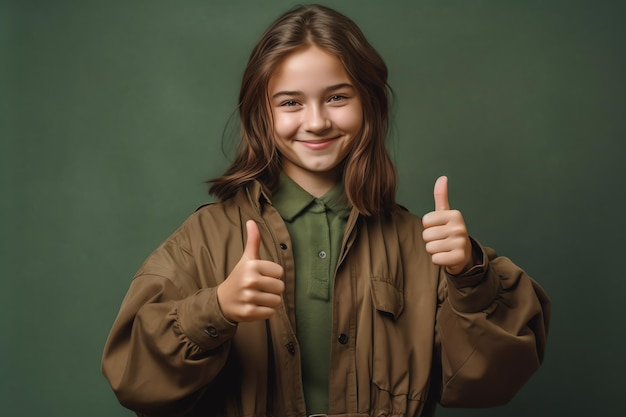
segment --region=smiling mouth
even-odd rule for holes
[[[332,138],[319,139],[305,140],[295,140],[304,146],[309,149],[316,151],[320,151],[325,149],[329,147],[337,141],[341,136],[337,136]]]
[[[339,135],[338,137],[322,139],[310,140],[295,140],[299,143],[311,150],[317,151],[326,149],[332,145],[336,140],[340,138]]]
[[[340,135],[336,137],[329,138],[310,140],[296,140],[296,141],[301,143],[306,144],[318,145],[334,141],[335,140],[339,139]]]

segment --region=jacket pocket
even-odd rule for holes
[[[371,292],[374,308],[380,313],[391,316],[395,321],[399,318],[404,308],[404,295],[401,289],[397,288],[392,282],[390,282],[372,277],[371,282]]]
[[[410,380],[406,372],[406,359],[401,358],[408,353],[406,344],[399,340],[401,336],[400,327],[398,322],[404,309],[404,296],[402,290],[395,285],[392,280],[372,277],[370,283],[372,306],[372,371],[372,383],[370,395],[370,404],[371,410],[375,416],[393,416],[405,414],[408,409],[406,394],[408,390]]]

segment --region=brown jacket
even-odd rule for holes
[[[306,415],[301,382],[299,347],[295,335],[294,300],[294,262],[287,228],[260,185],[253,182],[229,201],[204,206],[196,212],[148,258],[133,280],[107,341],[101,366],[120,402],[142,416],[255,416],[298,417]],[[541,364],[545,347],[550,302],[542,289],[507,258],[497,257],[490,249],[483,249],[483,264],[460,277],[448,276],[431,263],[421,238],[422,227],[419,218],[399,208],[389,219],[361,216],[354,210],[349,218],[334,282],[332,339],[329,390],[329,416],[430,416],[437,400],[448,406],[474,407],[499,405],[507,402]],[[251,218],[258,223],[262,241],[260,256],[284,266],[286,287],[282,305],[270,320],[233,325],[223,318],[217,301],[216,289],[240,259],[246,243],[245,222]]]

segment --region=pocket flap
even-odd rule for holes
[[[402,313],[404,305],[404,298],[403,291],[399,289],[391,283],[375,278],[371,278],[371,293],[374,306],[377,310],[388,314],[392,316],[395,321]]]

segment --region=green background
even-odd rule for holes
[[[220,138],[234,107],[242,70],[252,45],[272,19],[293,5],[293,1],[0,1],[0,210],[0,414],[4,416],[131,416],[118,405],[99,369],[104,341],[131,279],[145,257],[208,197],[204,180],[220,174],[226,165]],[[608,416],[620,414],[626,370],[624,333],[625,189],[626,31],[624,1],[351,1],[326,2],[354,19],[388,63],[396,100],[391,149],[400,173],[399,201],[419,215],[433,207],[432,186],[437,175],[449,175],[451,204],[464,212],[471,234],[524,267],[550,294],[555,305],[545,365],[508,406],[485,410],[440,410],[439,416]]]

